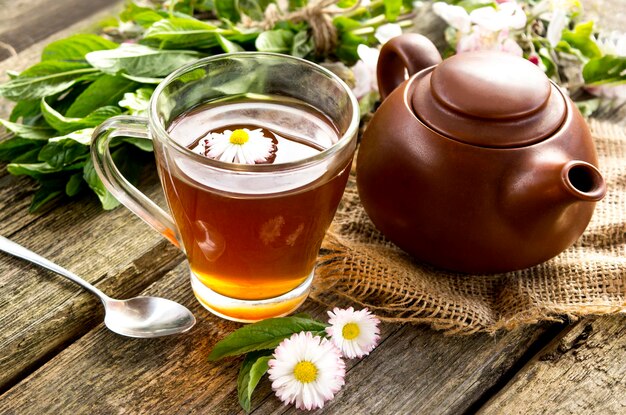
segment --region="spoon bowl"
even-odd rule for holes
[[[105,316],[104,323],[111,331],[124,336],[136,338],[151,338],[188,332],[194,325],[196,320],[193,314],[184,306],[173,301],[159,297],[140,296],[125,300],[112,299],[97,288],[80,277],[20,245],[0,235],[0,250],[48,269],[78,284],[98,297],[103,303],[105,310]]]
[[[124,336],[138,338],[151,338],[187,332],[195,325],[196,319],[187,308],[173,301],[164,298],[156,297],[139,296],[126,300],[118,300],[110,299],[104,303],[106,314],[104,323],[111,331]]]

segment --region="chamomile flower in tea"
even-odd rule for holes
[[[275,137],[266,136],[261,128],[251,130],[247,128],[239,128],[232,130],[227,129],[220,133],[214,132],[210,132],[205,138],[200,141],[193,151],[197,153],[216,160],[227,162],[245,164],[257,164],[270,162],[273,159],[277,149]]]

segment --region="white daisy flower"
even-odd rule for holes
[[[277,397],[287,405],[295,402],[296,408],[309,410],[323,407],[324,403],[334,397],[344,384],[345,364],[342,359],[340,351],[329,341],[313,335],[309,332],[295,333],[289,338],[282,341],[274,351],[273,358],[268,363],[269,367],[268,374]]]
[[[227,129],[220,133],[211,132],[205,138],[201,139],[197,146],[192,151],[213,159],[226,162],[245,164],[251,164],[270,163],[274,160],[277,147],[275,138],[266,136],[261,128],[251,130],[247,128],[243,128],[232,131]]]
[[[346,358],[359,358],[368,355],[376,346],[380,338],[380,331],[378,327],[380,321],[366,309],[358,311],[354,311],[353,307],[346,309],[335,308],[332,312],[328,311],[330,327],[326,328],[326,332],[331,336],[331,340],[341,351]]]

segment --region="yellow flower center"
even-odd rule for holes
[[[230,137],[230,143],[235,144],[241,145],[246,143],[249,139],[249,135],[248,134],[245,130],[241,129],[237,129],[232,132],[232,133]]]
[[[294,376],[299,382],[304,383],[308,383],[312,382],[316,380],[318,371],[315,365],[310,362],[306,361],[301,362],[297,363],[294,369]]]
[[[360,330],[357,324],[355,323],[348,323],[343,326],[342,331],[342,337],[348,340],[352,340],[359,336]]]

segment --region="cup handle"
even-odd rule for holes
[[[406,80],[406,72],[410,76],[428,67],[439,64],[442,60],[441,56],[433,43],[427,38],[421,35],[414,33],[406,33],[391,39],[381,49],[377,65],[377,80],[382,101],[398,86]]]
[[[172,217],[125,179],[116,166],[111,156],[110,145],[112,139],[119,136],[139,138],[151,140],[148,131],[148,118],[127,116],[116,116],[105,121],[94,131],[91,149],[91,155],[95,170],[105,186],[112,195],[131,211],[161,234],[182,251],[182,243]]]

